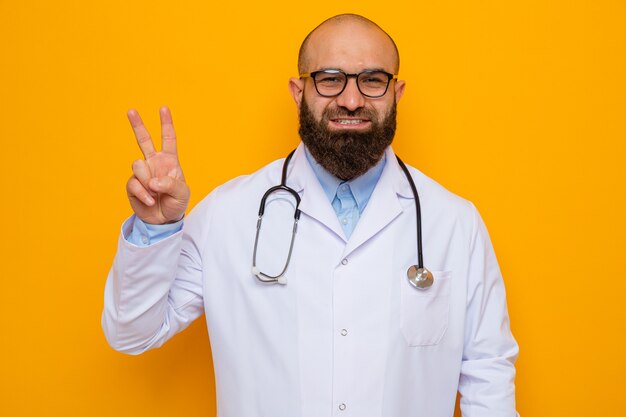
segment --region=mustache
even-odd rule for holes
[[[373,120],[375,120],[376,116],[375,112],[370,109],[364,108],[359,108],[353,111],[347,109],[343,107],[339,107],[335,109],[326,109],[323,113],[323,119],[328,120],[345,117],[358,118]]]

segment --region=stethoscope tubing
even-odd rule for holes
[[[289,265],[293,251],[298,222],[301,214],[299,207],[301,199],[298,193],[286,184],[288,165],[295,151],[294,149],[286,158],[283,164],[280,184],[272,187],[265,192],[261,200],[259,209],[253,253],[252,272],[261,282],[268,283],[273,283],[286,284],[286,278],[285,274]],[[285,191],[291,194],[296,200],[296,206],[294,214],[294,222],[288,255],[284,266],[280,274],[274,276],[266,274],[260,271],[256,264],[256,258],[261,227],[267,198],[276,191]],[[421,210],[421,206],[417,189],[410,173],[407,167],[396,154],[396,158],[408,181],[413,194],[416,212],[416,222],[417,252],[418,264],[410,266],[406,273],[412,286],[421,290],[428,288],[433,285],[433,276],[431,272],[424,267],[422,245]]]
[[[292,256],[295,238],[297,231],[297,226],[301,213],[299,206],[302,199],[297,192],[286,185],[287,169],[289,163],[295,151],[295,149],[290,152],[283,164],[281,179],[281,183],[268,189],[264,194],[261,200],[258,215],[253,253],[253,260],[252,271],[260,281],[267,283],[277,282],[282,284],[286,283],[285,275]],[[275,276],[266,274],[260,271],[256,265],[256,259],[259,237],[267,198],[273,193],[281,190],[289,193],[296,199],[296,208],[294,212],[294,221],[288,255],[285,265],[281,272]]]
[[[418,268],[424,268],[422,245],[421,210],[421,206],[418,193],[414,182],[410,173],[408,169],[401,159],[396,155],[396,158],[408,181],[410,185],[412,192],[414,196],[414,200],[416,212],[416,226],[417,246]]]

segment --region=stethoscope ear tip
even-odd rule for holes
[[[282,275],[277,278],[277,283],[283,285],[287,284],[287,277],[283,275]]]
[[[258,277],[260,273],[260,270],[257,268],[259,267],[253,266],[251,271],[253,275],[257,276]]]

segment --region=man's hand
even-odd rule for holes
[[[176,137],[170,110],[165,106],[160,109],[162,148],[160,152],[156,152],[153,142],[137,111],[133,109],[128,111],[128,118],[134,131],[137,142],[145,159],[136,160],[132,166],[133,174],[127,183],[127,193],[132,208],[137,216],[146,223],[153,224],[164,224],[178,221],[183,217],[189,201],[190,191],[185,181],[183,173],[178,161]]]

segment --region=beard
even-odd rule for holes
[[[396,105],[395,100],[382,121],[378,121],[378,115],[374,110],[363,108],[351,111],[341,107],[334,109],[325,109],[318,123],[304,99],[300,108],[300,122],[299,133],[302,140],[311,154],[320,165],[333,175],[344,181],[350,180],[363,174],[380,161],[386,148],[392,143],[396,128]],[[335,130],[328,129],[329,121],[339,117],[358,117],[370,120],[371,126],[367,131],[358,132]]]

